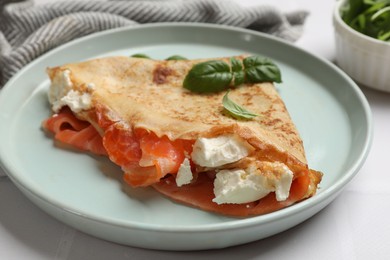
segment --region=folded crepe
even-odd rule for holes
[[[54,134],[57,141],[83,150],[106,156],[123,169],[124,179],[130,186],[137,187],[151,186],[159,192],[178,202],[209,211],[232,216],[245,216],[265,214],[285,207],[314,195],[323,174],[308,167],[301,138],[273,84],[269,83],[242,84],[229,90],[229,98],[259,116],[246,120],[234,118],[222,107],[222,99],[226,91],[202,94],[192,92],[183,87],[183,80],[194,65],[208,60],[155,60],[125,57],[107,57],[47,69],[51,82],[49,98],[54,114],[43,123],[43,127]],[[212,59],[229,63],[229,58]],[[243,60],[245,56],[237,56],[236,60]]]

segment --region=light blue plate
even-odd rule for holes
[[[220,248],[244,243],[264,238],[285,230],[309,218],[331,202],[360,169],[368,153],[372,135],[369,105],[359,88],[341,71],[330,63],[273,37],[247,30],[212,25],[192,24],[154,24],[102,32],[71,42],[44,55],[27,66],[11,79],[0,93],[0,156],[1,164],[12,180],[29,199],[54,217],[82,231],[101,238],[120,243],[139,247],[172,250],[190,250]],[[156,59],[163,59],[175,54],[190,58],[201,58],[227,56],[249,53],[265,55],[273,59],[281,68],[284,83],[276,85],[303,139],[310,167],[321,171],[325,174],[317,196],[285,209],[266,215],[244,219],[228,218],[174,203],[150,189],[130,189],[120,181],[121,171],[107,160],[89,155],[55,147],[51,138],[46,136],[40,127],[41,122],[51,114],[47,99],[49,82],[45,73],[46,67],[98,57],[114,55],[131,55],[137,53],[144,53]]]

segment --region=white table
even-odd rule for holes
[[[285,232],[263,240],[240,246],[219,250],[192,252],[171,252],[147,250],[119,245],[95,238],[75,230],[57,221],[39,209],[20,193],[9,179],[0,179],[0,259],[184,259],[196,259],[202,257],[209,259],[348,259],[390,259],[390,172],[387,163],[390,158],[390,94],[362,88],[371,106],[374,119],[374,136],[372,149],[365,164],[359,173],[336,200],[315,216],[303,223]],[[269,2],[285,10],[305,9],[311,12],[306,24],[303,37],[295,44],[305,49],[332,61],[335,55],[331,14],[335,2],[331,0],[306,0],[252,1],[241,1],[245,6],[263,2]],[[38,0],[40,4],[49,0]]]

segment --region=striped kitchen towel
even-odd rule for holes
[[[79,37],[99,31],[142,23],[167,22],[197,22],[221,24],[247,28],[272,34],[290,41],[294,41],[301,35],[301,29],[307,13],[302,11],[284,14],[274,7],[268,6],[241,7],[237,1],[211,0],[201,0],[131,1],[101,1],[92,0],[88,1],[53,1],[47,4],[37,5],[31,0],[27,1],[0,0],[0,88],[18,71],[25,65],[42,54],[55,47]]]

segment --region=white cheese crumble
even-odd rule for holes
[[[179,168],[176,178],[176,183],[178,187],[181,187],[183,185],[188,184],[192,181],[193,177],[191,169],[190,162],[187,158],[185,158]]]
[[[65,70],[57,74],[54,78],[51,85],[49,93],[49,100],[52,106],[54,112],[58,113],[60,109],[64,106],[68,106],[72,111],[77,113],[83,110],[89,109],[91,105],[91,93],[81,93],[72,89],[73,85],[70,76],[71,70]],[[88,90],[92,91],[95,87],[93,83],[89,83],[87,86]]]
[[[272,169],[271,172],[262,172],[257,169],[249,168],[245,170],[241,169],[222,170],[217,173],[214,182],[214,191],[215,197],[212,201],[218,204],[223,204],[228,203],[237,204],[246,203],[258,200],[266,196],[271,192],[275,192],[276,198],[279,201],[283,201],[288,198],[293,176],[292,171],[284,164],[276,162],[277,163],[268,163],[269,169]]]
[[[84,93],[82,94],[78,91],[70,90],[67,94],[67,95],[61,98],[60,101],[61,104],[66,105],[74,112],[80,112],[80,111],[89,109],[91,105],[91,95],[88,93]]]
[[[215,198],[212,200],[218,204],[231,203],[238,204],[250,202],[255,201],[265,196],[272,191],[268,184],[267,180],[264,176],[258,175],[248,175],[244,170],[240,169],[235,169],[233,170],[222,170],[218,172],[214,181],[214,190]]]
[[[283,165],[278,168],[281,174],[280,174],[278,179],[274,179],[273,183],[274,183],[275,188],[275,192],[277,201],[282,201],[286,200],[289,196],[289,192],[291,187],[293,176],[293,172],[285,165],[281,163],[279,163],[279,164]]]
[[[198,138],[195,143],[193,147],[193,151],[191,155],[192,159],[197,165],[205,167],[218,167],[230,163],[235,162],[247,156],[250,152],[252,148],[247,142],[238,137],[234,135],[226,135],[213,138]]]
[[[49,92],[49,101],[52,105],[52,108],[54,112],[58,112],[61,108],[63,105],[61,102],[61,98],[65,96],[72,88],[73,85],[70,78],[70,70],[65,70],[58,74],[53,78]]]

